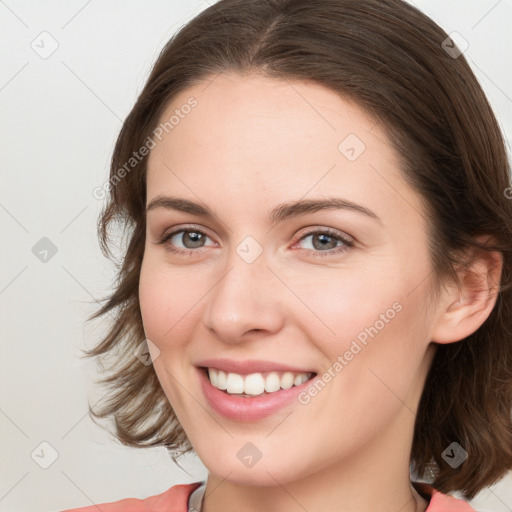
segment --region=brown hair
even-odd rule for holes
[[[120,180],[118,172],[154,131],[165,108],[178,93],[221,72],[262,73],[273,78],[313,81],[340,93],[380,120],[402,160],[404,174],[423,199],[432,225],[431,248],[433,267],[437,278],[454,277],[460,250],[480,249],[500,250],[505,258],[496,306],[480,328],[461,342],[439,345],[418,408],[411,457],[412,468],[420,478],[434,469],[434,487],[444,492],[459,491],[469,500],[484,487],[497,482],[512,465],[512,295],[512,204],[504,192],[510,185],[506,150],[499,126],[484,94],[463,55],[448,52],[447,34],[422,12],[400,0],[219,0],[179,30],[163,48],[137,101],[121,129],[111,161],[109,199],[97,223],[102,253],[113,260],[109,230],[117,220],[129,242],[117,267],[116,288],[90,320],[108,313],[114,315],[107,335],[87,356],[112,355],[111,375],[100,381],[108,385],[107,401],[97,413],[89,405],[90,413],[97,418],[113,418],[116,437],[128,446],[165,446],[175,461],[175,453],[186,453],[192,448],[161,387],[152,365],[141,364],[133,352],[145,340],[138,298],[139,277],[145,242],[146,157]],[[468,459],[455,470],[445,462],[441,453],[455,440],[468,452]],[[479,235],[491,235],[494,245],[483,245],[474,239]]]

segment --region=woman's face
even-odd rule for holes
[[[193,447],[210,472],[235,482],[260,485],[289,482],[329,468],[348,469],[384,457],[408,464],[415,414],[433,351],[430,341],[437,313],[431,300],[432,270],[428,249],[427,228],[419,196],[404,181],[397,156],[380,124],[334,92],[316,84],[276,80],[256,75],[223,74],[181,92],[160,119],[169,124],[156,130],[148,164],[147,206],[147,236],[140,280],[140,302],[143,322],[158,379]],[[206,367],[212,368],[217,388],[206,378]]]

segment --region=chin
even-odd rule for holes
[[[257,486],[274,486],[278,484],[284,485],[289,482],[302,478],[311,472],[311,467],[302,467],[304,461],[301,456],[294,459],[294,453],[287,454],[281,451],[277,457],[275,451],[265,454],[263,447],[259,456],[254,448],[253,459],[250,458],[251,448],[243,442],[241,449],[236,442],[236,447],[216,450],[206,449],[207,453],[196,452],[210,473],[215,474],[218,478],[223,479],[238,485]],[[289,470],[293,467],[293,472]]]

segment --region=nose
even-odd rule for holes
[[[261,336],[278,333],[285,323],[285,313],[279,284],[274,275],[268,268],[263,254],[255,261],[249,264],[233,250],[233,255],[227,260],[221,277],[213,287],[207,296],[208,300],[203,312],[203,322],[207,329],[216,335],[218,339],[226,343],[234,344],[245,341],[257,334]]]

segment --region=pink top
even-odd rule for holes
[[[188,500],[193,491],[204,482],[194,482],[196,483],[175,485],[163,493],[143,499],[128,498],[115,502],[64,510],[60,512],[98,512],[98,507],[103,512],[187,512],[188,508]],[[476,512],[467,502],[449,495],[441,493],[426,483],[414,482],[415,488],[430,502],[425,512]]]

